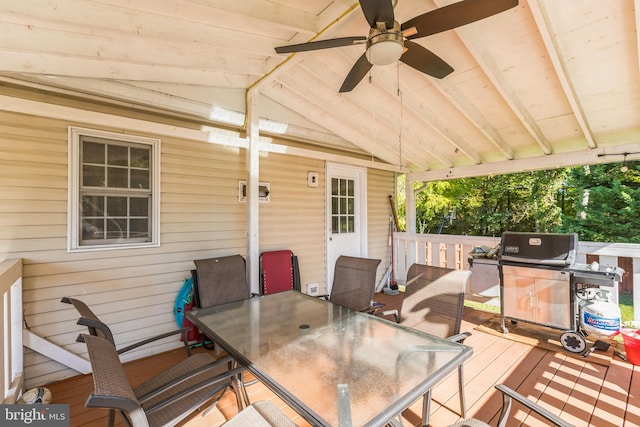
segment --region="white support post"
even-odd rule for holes
[[[406,232],[410,234],[416,234],[416,194],[414,190],[415,181],[412,178],[410,174],[405,174],[405,202]],[[406,254],[407,258],[405,261],[405,265],[407,270],[413,263],[417,262],[420,256],[415,245],[409,245]],[[396,264],[398,264],[399,259],[396,259]]]
[[[247,134],[248,146],[246,154],[247,185],[246,240],[246,256],[248,281],[252,293],[259,293],[259,101],[259,92],[254,88],[248,91],[247,100]]]
[[[633,260],[633,297],[634,317],[634,321],[640,321],[640,258],[634,257]]]

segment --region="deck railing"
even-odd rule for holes
[[[0,319],[0,338],[3,354],[0,369],[0,382],[2,386],[2,396],[0,396],[0,402],[7,404],[15,403],[23,386],[23,362],[22,327],[23,322],[22,311],[22,259],[16,259],[0,261],[0,289],[2,294],[3,306],[2,315]]]
[[[403,283],[408,269],[414,262],[457,269],[469,269],[468,259],[469,254],[474,247],[479,246],[493,247],[499,244],[500,238],[453,235],[428,234],[394,233],[394,274],[399,283]],[[580,241],[577,256],[577,262],[586,263],[589,255],[598,256],[599,263],[604,266],[621,266],[620,258],[631,259],[631,271],[629,271],[629,263],[625,264],[627,277],[632,284],[634,313],[635,320],[640,320],[640,289],[635,291],[636,283],[640,288],[640,244],[617,244]]]

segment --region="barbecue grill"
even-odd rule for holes
[[[575,353],[581,352],[586,348],[585,331],[581,328],[577,313],[576,293],[586,288],[601,287],[609,288],[610,302],[618,303],[618,285],[625,271],[618,267],[606,267],[595,264],[577,263],[578,234],[504,232],[502,236],[499,255],[500,292],[501,308],[501,325],[505,334],[509,332],[505,325],[505,320],[510,319],[513,323],[521,321],[562,330],[561,342],[564,348]]]

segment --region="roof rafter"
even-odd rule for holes
[[[398,164],[398,152],[379,144],[372,146],[372,141],[362,133],[361,129],[357,129],[347,125],[342,118],[343,114],[340,108],[335,108],[330,112],[323,108],[322,102],[312,95],[309,86],[295,78],[290,78],[277,82],[271,82],[270,87],[265,86],[261,89],[261,93],[295,111],[304,112],[304,116],[310,121],[329,128],[336,134],[363,150],[363,153],[370,153],[372,157],[377,157],[391,164]]]
[[[528,4],[531,11],[540,34],[556,74],[582,132],[590,148],[595,148],[597,145],[587,119],[580,103],[577,97],[575,89],[566,70],[565,62],[561,55],[555,38],[552,33],[548,14],[539,0],[529,0]]]
[[[499,150],[504,154],[507,159],[511,159],[514,157],[513,150],[509,147],[504,139],[492,125],[484,118],[480,112],[445,79],[433,81],[433,87],[437,90],[463,115],[468,119],[471,124],[475,127]]]
[[[467,48],[470,54],[476,61],[487,77],[492,83],[497,91],[500,94],[522,125],[528,132],[545,154],[551,154],[552,150],[549,142],[538,126],[535,120],[520,101],[517,94],[510,85],[499,68],[495,64],[488,52],[491,46],[482,46],[474,42],[472,37],[469,36],[466,28],[459,27],[452,30],[457,34],[461,41]],[[444,5],[444,1],[436,0],[436,4],[440,7]]]
[[[413,113],[415,120],[419,121],[423,126],[427,126],[434,130],[442,139],[456,149],[463,153],[475,163],[480,163],[480,157],[475,149],[474,149],[459,136],[451,126],[445,125],[429,107],[423,102],[415,97],[407,97],[403,102],[407,107],[407,114]],[[385,74],[388,81],[395,81],[395,77],[390,74],[389,67],[379,67],[379,71]],[[403,84],[401,79],[400,84],[400,92],[409,93],[408,89]],[[452,168],[453,164],[449,158],[445,163]],[[387,85],[387,92],[391,89]],[[410,72],[418,72],[412,69]],[[419,116],[416,112],[420,112]]]

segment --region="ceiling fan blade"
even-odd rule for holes
[[[355,37],[348,37],[331,39],[284,46],[276,47],[275,49],[276,53],[290,53],[317,50],[330,48],[348,46],[358,44],[358,42],[365,42],[368,38],[360,35]]]
[[[399,60],[419,71],[434,77],[442,79],[455,70],[452,67],[437,55],[417,43],[406,40],[404,45],[407,49]]]
[[[518,5],[518,0],[464,0],[431,11],[413,18],[401,25],[401,31],[415,26],[417,33],[407,38],[414,39],[427,36],[448,30],[474,22],[502,12]]]
[[[364,53],[356,62],[350,71],[343,83],[339,91],[341,93],[350,91],[355,88],[364,77],[368,73],[372,66],[367,59]]]
[[[359,0],[363,13],[371,28],[376,28],[376,22],[385,22],[387,30],[393,28],[395,19],[392,0]]]

